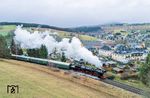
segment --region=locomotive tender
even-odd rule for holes
[[[93,68],[89,66],[85,66],[82,64],[67,63],[53,60],[43,59],[39,58],[31,57],[20,55],[16,55],[12,54],[11,56],[13,60],[14,59],[24,61],[33,63],[40,64],[47,66],[49,66],[47,65],[62,69],[71,70],[72,70],[84,73],[89,74],[93,76],[95,76],[99,78],[104,78],[104,77],[103,75],[107,72],[103,69],[97,68]]]

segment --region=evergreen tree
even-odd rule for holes
[[[146,59],[146,64],[150,64],[150,55],[149,53]]]
[[[11,47],[11,53],[13,54],[17,54],[17,49],[14,39],[12,39],[10,49]]]
[[[148,86],[150,86],[149,81],[150,83],[150,78],[148,78],[150,75],[150,54],[148,54],[146,61],[141,67],[140,70],[140,74],[139,75],[142,82]]]
[[[40,58],[40,49],[36,48],[38,49],[35,49],[35,57]]]
[[[10,51],[8,47],[7,42],[3,36],[0,36],[0,57],[4,58],[8,58],[10,55]]]
[[[31,53],[30,49],[27,49],[27,53],[29,57],[31,54]]]
[[[47,49],[45,45],[41,45],[39,52],[39,57],[42,58],[47,58],[48,54],[48,53]]]
[[[11,47],[11,53],[14,54],[19,55],[23,55],[23,52],[20,46],[15,43],[14,39],[12,39],[10,49]]]
[[[37,55],[37,50],[39,49],[34,49],[36,48],[32,49],[31,48],[31,53],[33,57],[37,57],[38,53]]]
[[[27,52],[28,56],[35,57],[39,57],[39,49],[33,48],[35,49],[27,49]]]
[[[45,45],[41,45],[40,49],[36,48],[32,49],[27,49],[27,52],[28,56],[40,58],[47,58],[48,54],[48,53],[47,49]]]
[[[65,53],[63,51],[61,61],[63,62],[67,62],[66,61]]]
[[[16,54],[20,55],[23,55],[23,52],[21,48],[19,50],[18,48],[18,53]]]

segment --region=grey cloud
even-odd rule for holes
[[[0,21],[13,21],[32,22],[43,23],[51,25],[61,26],[65,27],[70,26],[89,25],[93,25],[106,23],[113,22],[131,22],[129,23],[138,22],[150,22],[150,15],[149,11],[150,7],[150,1],[148,0],[0,0]]]

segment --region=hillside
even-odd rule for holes
[[[83,34],[79,34],[71,32],[70,32],[59,30],[47,28],[38,28],[38,29],[34,27],[24,27],[24,29],[31,30],[29,29],[33,29],[33,31],[41,31],[39,32],[52,31],[54,33],[58,32],[57,33],[60,38],[71,38],[75,36],[79,38],[80,38],[80,40],[92,41],[96,41],[97,39],[97,38],[87,35]],[[10,36],[8,35],[12,35],[12,30],[13,32],[16,28],[16,26],[14,25],[1,25],[0,28],[0,35],[7,37],[7,39],[10,39]]]
[[[0,35],[7,36],[11,31],[15,30],[16,26],[14,25],[4,25],[0,26]]]
[[[124,90],[99,81],[88,78],[81,76],[77,76],[65,71],[51,68],[45,66],[41,66],[41,65],[23,62],[19,61],[11,60],[4,60],[4,59],[0,61],[0,88],[1,88],[0,93],[0,98],[140,98],[140,96],[129,92]],[[14,94],[14,95],[6,93],[6,86],[12,84],[19,85],[19,94]]]
[[[49,69],[49,73],[47,70],[47,68],[37,65],[28,63],[13,61],[9,61],[5,60],[6,61],[0,61],[0,89],[1,87],[0,94],[0,98],[116,98],[111,95],[98,91],[82,85],[63,79],[51,74]],[[15,84],[19,85],[20,89],[19,94],[14,94],[14,95],[6,93],[6,86],[10,84]]]
[[[32,23],[28,23],[16,22],[0,22],[1,27],[2,26],[6,26],[9,25],[7,26],[13,25],[18,26],[19,25],[23,25],[25,27],[32,27],[45,28],[53,29],[58,30],[60,30],[67,31],[63,28],[52,26],[47,25],[43,24]]]
[[[57,30],[53,30],[53,31],[58,33],[59,37],[64,38],[68,38],[77,37],[81,40],[88,41],[97,41],[97,38],[95,37],[84,34],[76,33],[63,31]]]
[[[102,30],[100,26],[83,26],[83,27],[69,28],[67,29],[73,32],[76,32],[81,33],[79,32],[83,33],[82,32],[86,33],[90,33],[101,32]]]
[[[106,32],[109,31],[121,29],[122,30],[150,30],[150,23],[143,23],[135,24],[121,23],[105,24],[104,25],[88,26],[75,27],[71,28],[65,28],[53,26],[48,25],[44,24],[30,23],[14,22],[0,22],[0,26],[5,26],[9,25],[8,26],[12,25],[16,26],[19,25],[23,25],[25,27],[30,27],[41,28],[45,28],[57,30],[62,31],[70,32],[83,33],[100,33],[106,31]]]

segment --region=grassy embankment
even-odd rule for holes
[[[11,63],[0,61],[0,98],[109,98],[115,98],[110,95],[108,93],[108,95],[102,92],[97,91],[89,88],[85,86],[80,85],[70,81],[57,77],[54,76],[47,72],[47,68],[45,68],[42,66],[36,65],[35,67],[35,64],[25,63],[13,61],[11,61]],[[13,94],[7,94],[6,91],[6,86],[10,84],[15,84],[19,85],[20,88],[20,92],[21,93],[12,95]],[[38,70],[36,69],[38,66]],[[29,67],[30,65],[30,69]]]
[[[47,67],[35,64],[11,60],[3,60],[5,61],[0,61],[0,98],[140,98],[140,96],[131,93],[104,83],[91,79],[83,77],[77,77],[64,72],[63,70],[57,70],[51,69]],[[6,86],[10,84],[14,84],[19,85],[20,90],[19,94],[7,94],[6,90]]]

